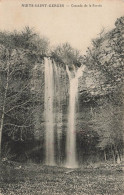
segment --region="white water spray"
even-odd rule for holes
[[[45,164],[48,165],[52,166],[55,165],[55,161],[54,146],[54,116],[53,111],[54,93],[54,83],[53,66],[51,60],[47,58],[43,59],[45,60],[45,116],[46,134],[46,139],[45,137],[46,145],[46,160]]]
[[[86,66],[80,67],[76,72],[75,67],[73,67],[74,71],[72,73],[69,69],[67,65],[66,68],[66,70],[69,78],[69,82],[70,86],[69,91],[69,105],[68,122],[67,136],[66,145],[66,167],[70,168],[74,168],[78,167],[78,165],[76,157],[76,133],[75,124],[76,106],[76,102],[78,94],[78,81],[79,77],[81,77],[83,72]]]

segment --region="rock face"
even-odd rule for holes
[[[84,63],[88,68],[87,74],[85,79],[80,79],[80,92],[83,96],[83,90],[87,91],[91,97],[94,96],[104,96],[108,94],[112,93],[122,86],[124,75],[124,53],[123,55],[124,45],[124,17],[122,17],[117,20],[115,24],[115,28],[109,32],[102,35],[98,38],[92,41],[93,45],[91,49],[88,48],[87,55],[84,61]]]

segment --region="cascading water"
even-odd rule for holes
[[[62,130],[62,115],[61,100],[61,92],[60,90],[61,86],[60,82],[61,74],[61,67],[57,66],[55,62],[53,60],[54,69],[54,73],[55,89],[55,105],[54,103],[55,109],[55,118],[57,138],[56,142],[57,144],[57,161],[60,165],[61,163],[61,146]]]
[[[45,116],[46,134],[45,140],[46,144],[46,160],[45,164],[48,165],[52,166],[55,165],[55,161],[54,146],[54,115],[53,111],[54,93],[54,83],[53,66],[51,60],[47,58],[43,59],[45,60]]]
[[[45,65],[45,119],[46,135],[45,139],[46,147],[45,146],[46,154],[46,160],[45,164],[47,165],[51,165],[52,166],[56,164],[55,161],[56,149],[58,150],[57,158],[59,162],[60,160],[60,142],[62,131],[62,123],[61,118],[62,120],[62,114],[60,100],[60,67],[57,67],[56,63],[52,60],[48,58],[46,58],[44,59]],[[56,148],[55,147],[57,141],[57,144],[57,148]],[[56,132],[57,134],[57,140],[56,139]]]
[[[79,77],[81,77],[85,67],[84,66],[79,68],[76,72],[75,67],[73,72],[69,70],[68,66],[66,66],[66,69],[69,79],[70,86],[69,91],[69,105],[68,122],[67,136],[66,141],[66,167],[71,168],[76,168],[78,165],[76,157],[76,133],[75,124],[76,106],[76,101],[78,94],[78,81]]]
[[[59,78],[61,75],[60,67],[57,67],[55,62],[52,62],[49,58],[45,58],[44,60],[45,64],[45,102],[44,108],[45,106],[45,125],[46,135],[45,139],[46,147],[45,145],[46,155],[46,159],[45,164],[48,165],[53,166],[56,164],[55,161],[55,134],[54,130],[56,129],[57,135],[57,145],[59,154],[57,155],[60,155],[60,150],[61,150],[60,146],[60,142],[62,133],[62,120],[61,95],[60,91],[61,89],[60,82]],[[84,70],[84,66],[79,68],[76,72],[75,68],[72,68],[75,70],[71,71],[69,70],[68,66],[66,66],[66,70],[69,78],[69,100],[68,125],[66,143],[66,165],[64,166],[71,168],[76,168],[78,165],[76,157],[76,133],[75,124],[76,106],[76,102],[78,94],[78,81],[79,77],[81,77]],[[60,156],[59,157],[59,163],[61,163],[60,160]]]

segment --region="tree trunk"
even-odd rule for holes
[[[117,164],[120,164],[121,160],[121,158],[117,147],[116,145],[116,149],[117,159]]]
[[[117,164],[120,164],[121,160],[119,154],[117,154]]]
[[[115,154],[113,148],[112,150],[113,157],[114,165],[116,163]]]
[[[106,155],[106,151],[104,149],[104,160],[106,161],[107,160]]]
[[[111,150],[113,158],[114,165],[116,162],[114,150],[111,145]]]
[[[10,65],[8,61],[7,68],[7,76],[5,89],[4,96],[3,105],[1,118],[0,131],[0,159],[1,161],[2,149],[1,145],[2,143],[2,135],[4,122],[5,112],[6,99],[7,95],[8,88],[9,76],[9,69]]]
[[[90,111],[92,116],[93,116],[93,109],[91,105]]]

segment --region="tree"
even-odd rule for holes
[[[0,155],[1,153],[1,145],[3,129],[7,129],[5,128],[9,126],[18,127],[19,129],[19,125],[21,127],[17,121],[18,121],[17,117],[17,113],[22,107],[27,105],[29,101],[29,97],[22,99],[22,95],[23,96],[28,92],[29,94],[29,78],[27,78],[27,73],[25,69],[24,65],[20,64],[20,67],[19,65],[23,60],[21,62],[21,57],[24,58],[20,55],[24,55],[24,53],[22,52],[20,52],[14,49],[10,49],[3,47],[1,47],[1,53],[5,55],[3,56],[2,54],[0,57],[1,67],[1,72],[0,72],[2,80],[1,87],[1,99],[2,97],[1,106],[1,114],[0,137]],[[24,123],[22,126],[26,126]],[[16,112],[16,117],[15,115]],[[20,115],[21,117],[21,112]],[[24,73],[25,71],[25,75]],[[11,121],[10,119],[11,117]]]
[[[33,136],[33,132],[34,120],[33,122],[34,107],[37,101],[39,101],[39,93],[32,93],[32,89],[34,88],[32,80],[34,79],[33,73],[33,69],[37,63],[41,63],[44,55],[47,55],[48,47],[48,40],[40,39],[39,35],[35,34],[27,27],[24,31],[20,32],[9,33],[1,32],[0,35],[0,68],[1,66],[0,75],[1,76],[0,95],[1,99],[0,104],[0,118],[1,116],[0,123],[0,156],[1,154],[1,147],[2,137],[10,136],[14,140],[19,141],[23,141]]]
[[[97,146],[98,147],[103,151],[104,151],[105,156],[108,154],[113,157],[114,162],[115,162],[119,159],[121,162],[121,156],[123,153],[122,149],[123,143],[123,132],[122,119],[121,114],[122,116],[122,112],[120,107],[109,102],[110,103],[105,106],[105,104],[98,115],[97,113],[97,119],[98,121],[95,127],[95,131],[98,133],[99,137],[99,142]],[[110,158],[109,155],[108,158]],[[106,107],[107,105],[107,109]]]
[[[51,56],[53,57],[55,61],[61,64],[65,65],[69,64],[67,65],[73,65],[73,64],[77,66],[81,66],[81,61],[82,57],[79,51],[80,50],[77,50],[71,47],[72,46],[68,43],[63,43],[65,44],[59,45],[51,52]]]

